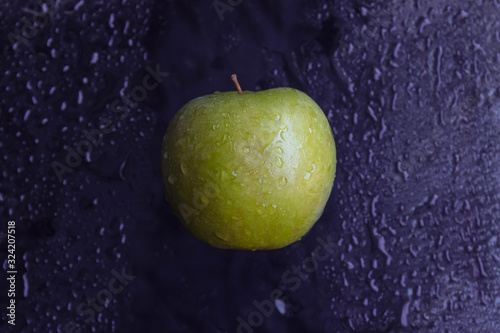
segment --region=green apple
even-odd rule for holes
[[[329,123],[320,107],[304,93],[291,88],[278,88],[255,92],[246,91],[242,92],[237,83],[238,92],[218,92],[191,100],[179,110],[169,124],[163,140],[162,157],[163,178],[166,189],[166,198],[185,227],[198,238],[216,247],[238,249],[274,249],[286,246],[300,239],[321,216],[332,189],[336,167],[336,151],[332,132]]]

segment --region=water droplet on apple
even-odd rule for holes
[[[187,175],[188,171],[187,173],[187,168],[185,164],[183,163],[181,163],[180,167],[183,175]]]
[[[268,209],[269,215],[273,216],[276,215],[277,211],[276,210],[277,206],[276,205],[272,205],[271,207],[270,205]]]
[[[208,113],[209,109],[205,106],[201,105],[203,106],[199,106],[197,109],[198,112],[207,113]]]
[[[279,131],[279,135],[280,139],[284,142],[286,142],[286,141],[283,134],[285,130],[286,132],[288,129],[286,126],[285,129]]]
[[[198,192],[199,198],[200,201],[202,206],[207,206],[209,204],[210,200],[204,195]]]
[[[216,145],[220,146],[226,142],[230,140],[230,137],[228,133],[225,133],[222,138],[221,142],[220,142]]]
[[[237,175],[235,171],[232,171],[232,175],[235,177],[237,177]]]
[[[168,178],[168,182],[171,184],[173,184],[177,181],[177,177],[173,174],[170,174]]]
[[[228,241],[229,238],[227,234],[220,232],[215,232],[215,234],[216,236],[224,241]]]
[[[275,158],[275,163],[277,167],[282,168],[283,164],[283,162],[281,158],[277,156]]]
[[[250,152],[250,148],[249,147],[245,147],[243,151],[246,155],[247,154]]]
[[[212,130],[216,131],[215,130],[219,127],[219,124],[215,124],[212,126]]]
[[[279,121],[281,118],[281,116],[279,115],[276,116],[276,121]]]
[[[190,138],[189,136],[185,136],[180,138],[175,142],[175,146],[177,147],[180,147],[185,146],[190,143]]]
[[[315,171],[315,165],[313,164],[312,163],[311,168],[308,172],[307,171],[304,177],[304,179],[308,180],[313,172]]]
[[[282,154],[283,154],[283,149],[279,147],[276,147],[275,150],[277,153]]]
[[[281,177],[278,181],[279,185],[283,186],[287,184],[287,178],[283,176],[284,177]]]

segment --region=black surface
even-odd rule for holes
[[[32,37],[13,48],[8,33],[22,34],[23,25],[33,21],[32,11],[41,11],[41,3],[4,1],[0,5],[0,74],[0,203],[2,260],[7,253],[7,221],[16,220],[17,287],[16,327],[6,324],[7,279],[0,281],[1,332],[72,332],[64,327],[72,321],[81,332],[238,332],[238,318],[259,320],[253,301],[265,302],[273,290],[280,287],[288,305],[284,315],[275,310],[254,332],[500,332],[500,102],[500,3],[496,1],[342,1],[276,2],[235,0],[233,10],[225,12],[221,21],[211,1],[65,2],[57,7],[49,1],[45,8],[51,15]],[[159,156],[161,140],[169,120],[187,100],[216,91],[232,90],[231,73],[237,73],[244,89],[257,90],[287,85],[302,90],[318,102],[330,120],[336,141],[338,161],[334,190],[321,219],[303,240],[281,250],[252,252],[219,250],[199,242],[183,228],[164,199]],[[66,147],[75,148],[104,118],[113,129],[71,173],[64,173],[60,182],[52,167],[53,162],[65,163]],[[170,74],[127,114],[111,111],[112,102],[142,82],[149,66]],[[78,305],[97,295],[122,268],[135,277],[94,317],[77,312]],[[318,246],[317,236],[335,241],[332,253],[301,280],[293,272]]]

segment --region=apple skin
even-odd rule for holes
[[[320,107],[307,94],[291,88],[276,88],[257,92],[218,92],[191,100],[179,110],[169,124],[163,140],[162,159],[163,180],[166,188],[166,198],[185,227],[198,238],[218,248],[245,249],[249,250],[282,248],[301,238],[321,216],[332,189],[336,168],[336,151],[333,135],[329,123]]]

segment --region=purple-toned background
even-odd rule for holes
[[[3,271],[0,283],[0,332],[500,332],[500,3],[496,1],[263,1],[241,0],[200,1],[83,1],[16,2],[11,0],[0,3],[0,225]],[[302,90],[315,99],[330,120],[336,141],[338,162],[334,189],[321,219],[301,241],[280,250],[250,252],[215,249],[197,240],[182,227],[165,201],[160,168],[161,140],[169,120],[186,101],[201,95],[234,89],[229,76],[236,72],[244,89],[257,90],[286,86]],[[7,223],[16,220],[16,326],[7,324]],[[311,256],[322,240],[333,243],[321,260]],[[132,93],[142,101],[131,100],[126,112],[123,100]]]

